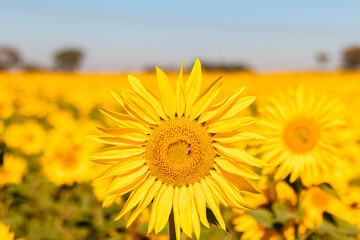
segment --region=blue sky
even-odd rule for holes
[[[327,52],[331,59],[329,70],[339,66],[341,50],[346,46],[360,44],[360,1],[305,0],[301,1],[270,0],[244,1],[127,1],[64,0],[60,1],[38,0],[27,1],[23,0],[0,0],[0,45],[10,45],[19,49],[25,61],[37,63],[46,66],[52,66],[52,55],[57,49],[68,46],[80,47],[87,53],[82,68],[86,71],[104,71],[133,70],[156,65],[163,67],[179,67],[183,58],[189,66],[197,56],[201,60],[221,62],[243,61],[259,71],[284,70],[310,70],[316,68],[315,55],[319,52]]]

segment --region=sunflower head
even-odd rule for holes
[[[14,155],[5,154],[3,157],[2,161],[3,161],[1,165],[0,166],[0,188],[7,183],[14,183],[18,184],[21,183],[24,175],[27,171],[28,167],[27,163],[25,159],[13,156]]]
[[[284,179],[290,175],[290,182],[300,179],[307,186],[326,180],[329,173],[329,169],[336,165],[337,155],[337,137],[341,131],[342,127],[346,125],[342,117],[343,105],[333,99],[329,99],[324,96],[317,96],[311,91],[305,92],[303,87],[299,87],[295,89],[291,89],[286,93],[279,94],[277,97],[271,98],[264,104],[259,124],[264,135],[269,141],[265,142],[262,148],[263,152],[263,159],[271,164],[273,170],[276,170],[275,179],[279,180]]]
[[[196,61],[186,83],[183,79],[182,67],[176,83],[175,91],[166,74],[159,67],[156,70],[160,96],[156,96],[135,77],[130,74],[128,78],[133,90],[123,89],[112,93],[125,110],[126,114],[118,113],[103,109],[102,112],[116,124],[117,128],[98,128],[105,134],[91,137],[96,140],[113,146],[102,150],[94,155],[94,162],[110,166],[107,170],[100,175],[97,179],[110,179],[104,195],[104,207],[126,193],[131,192],[130,196],[116,219],[120,218],[134,207],[136,208],[127,221],[129,226],[148,205],[152,205],[148,230],[149,234],[154,228],[156,233],[162,230],[168,221],[170,213],[173,212],[176,234],[179,239],[181,228],[190,238],[193,232],[199,238],[201,222],[204,226],[209,227],[205,208],[210,207],[222,228],[226,228],[219,207],[219,203],[238,209],[245,209],[249,207],[242,197],[241,191],[257,192],[254,181],[258,179],[258,175],[253,172],[252,167],[261,167],[265,164],[238,147],[233,143],[263,138],[256,134],[245,132],[242,127],[248,125],[255,120],[251,117],[241,117],[237,114],[254,102],[255,97],[240,97],[243,88],[235,90],[232,95],[219,102],[214,102],[222,84],[223,76],[217,79],[201,91],[202,77],[200,60]]]
[[[145,157],[151,173],[159,179],[161,179],[167,184],[179,187],[186,186],[202,179],[207,176],[213,167],[215,155],[215,151],[210,134],[207,132],[205,127],[195,121],[188,118],[181,117],[161,122],[158,126],[155,127],[147,142],[146,146]]]

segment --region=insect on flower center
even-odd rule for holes
[[[180,187],[188,185],[200,180],[208,175],[213,166],[215,155],[215,151],[212,143],[212,139],[210,135],[202,125],[192,120],[185,118],[176,118],[164,121],[154,128],[153,132],[149,137],[146,147],[145,156],[150,173],[167,184]]]
[[[182,163],[186,158],[190,152],[191,150],[191,145],[183,141],[178,141],[178,142],[171,144],[170,145],[168,149],[168,155],[169,159],[173,161],[175,163]]]
[[[299,118],[289,123],[285,129],[284,136],[284,140],[287,146],[292,150],[299,153],[303,153],[312,150],[315,146],[317,142],[319,135],[319,129],[317,125],[314,120],[303,118]]]

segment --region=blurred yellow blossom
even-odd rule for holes
[[[301,207],[305,214],[303,221],[305,226],[309,229],[313,229],[318,225],[322,223],[323,217],[323,213],[326,212],[336,215],[343,209],[343,205],[341,204],[340,200],[323,190],[318,187],[313,187],[306,190],[302,193],[303,200],[301,206]]]
[[[96,149],[96,144],[85,137],[90,132],[89,127],[94,127],[94,123],[92,121],[85,119],[77,121],[69,116],[68,120],[66,121],[59,120],[49,134],[42,160],[43,171],[50,181],[58,185],[66,184],[71,185],[75,182],[81,182],[88,181],[99,172],[98,168],[90,160],[90,156]]]
[[[25,160],[21,158],[17,157],[15,157],[9,154],[5,154],[2,161],[3,161],[2,165],[0,165],[0,187],[7,183],[17,183],[17,184],[22,182],[23,175],[26,173],[27,169],[27,164]]]
[[[0,88],[0,119],[6,119],[10,117],[13,114],[14,110],[13,102],[14,96],[12,93],[5,88]]]
[[[331,169],[335,167],[338,160],[338,155],[337,142],[340,129],[347,124],[342,117],[344,110],[344,106],[337,101],[336,99],[318,95],[313,91],[305,89],[301,86],[294,89],[290,88],[287,92],[281,92],[275,97],[269,97],[268,101],[261,107],[261,120],[258,125],[262,126],[262,134],[269,140],[264,142],[262,149],[264,153],[262,157],[265,161],[269,162],[275,174],[274,179],[281,180],[289,176],[290,183],[300,178],[305,187],[314,184],[318,184],[325,180]]]
[[[37,154],[43,151],[44,145],[46,141],[46,132],[40,124],[33,120],[28,120],[22,124],[18,123],[12,124],[6,128],[4,135],[4,140],[8,147],[13,148],[19,148],[23,153],[28,154]]]

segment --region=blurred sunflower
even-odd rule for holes
[[[93,121],[86,119],[80,119],[76,120],[72,118],[68,118],[68,121],[59,121],[50,132],[48,138],[42,159],[43,172],[51,182],[57,185],[63,185],[61,184],[71,185],[75,182],[79,183],[91,180],[93,175],[96,175],[100,173],[96,168],[95,164],[89,162],[89,154],[97,150],[98,149],[95,143],[86,139],[86,134],[96,125]]]
[[[281,233],[274,228],[267,227],[258,223],[254,217],[245,214],[241,214],[233,220],[233,224],[235,225],[234,229],[239,232],[242,232],[240,239],[241,240],[295,240],[294,233],[294,229],[290,227],[286,229]]]
[[[10,92],[7,88],[3,88],[3,86],[0,90],[0,119],[6,119],[10,117],[13,114],[14,110],[13,101],[14,103],[14,97],[11,91]]]
[[[291,240],[295,239],[293,219],[285,224],[276,227],[268,225],[263,222],[259,222],[251,214],[251,210],[250,212],[242,210],[234,210],[235,216],[232,220],[232,222],[235,231],[242,233],[240,239],[241,240],[265,240],[263,239],[275,240],[282,239]],[[256,209],[264,210],[269,212],[272,211],[273,205],[275,203],[279,203],[283,206],[286,206],[290,213],[295,215],[297,200],[297,196],[293,189],[284,181],[276,182],[271,182],[264,176],[262,176],[259,182],[259,186],[261,190],[262,195],[257,195],[250,193],[245,193],[244,197],[247,202]],[[303,235],[305,229],[301,223],[300,235]]]
[[[3,157],[3,161],[1,166],[0,164],[0,187],[7,183],[21,183],[24,174],[27,170],[27,164],[25,160],[24,159],[7,154],[6,153]]]
[[[196,60],[188,79],[184,85],[182,69],[176,83],[175,93],[167,76],[160,68],[156,69],[160,95],[159,99],[132,75],[128,77],[133,90],[123,89],[119,92],[112,93],[128,114],[121,114],[106,110],[101,111],[117,124],[118,128],[99,128],[105,135],[91,137],[95,140],[116,146],[106,148],[94,155],[94,162],[110,166],[98,179],[111,178],[112,180],[105,195],[104,203],[132,191],[122,210],[115,219],[119,219],[136,206],[138,206],[128,219],[128,227],[153,200],[151,214],[148,227],[148,234],[155,228],[155,233],[160,232],[168,222],[169,216],[173,212],[176,237],[180,239],[180,228],[191,238],[193,231],[198,239],[200,235],[200,221],[204,226],[210,227],[206,215],[206,205],[211,209],[221,227],[227,229],[219,208],[219,203],[238,209],[246,209],[250,208],[239,191],[257,192],[253,185],[258,176],[252,171],[251,166],[262,167],[267,165],[232,144],[238,141],[246,141],[259,138],[258,135],[241,131],[242,127],[252,123],[255,119],[251,117],[237,117],[238,113],[247,107],[254,101],[255,97],[239,97],[244,88],[237,90],[229,97],[216,104],[212,101],[219,93],[223,78],[221,77],[210,84],[205,90],[201,92],[202,74],[200,61]]]
[[[321,224],[323,220],[323,212],[327,212],[337,216],[344,210],[345,210],[344,206],[339,199],[336,198],[318,187],[312,187],[307,189],[302,192],[302,196],[303,200],[301,204],[302,211],[304,212],[304,216],[302,220],[307,229],[313,229],[317,226]]]
[[[338,208],[335,215],[355,225],[359,228],[360,228],[360,186],[354,186],[347,186],[347,187],[343,189],[343,193],[340,196],[343,202],[344,206],[344,208]],[[358,237],[360,238],[360,234]]]
[[[28,120],[22,124],[16,123],[10,125],[9,127],[5,128],[4,140],[8,147],[13,148],[18,148],[24,153],[29,155],[33,154],[37,154],[43,151],[44,145],[46,141],[46,132],[42,126],[37,122],[33,120]]]
[[[273,170],[276,169],[275,180],[285,179],[290,174],[290,182],[294,182],[298,177],[307,186],[325,179],[330,167],[336,165],[337,154],[336,141],[339,128],[345,126],[345,122],[341,117],[341,113],[343,109],[343,105],[332,99],[329,99],[324,96],[320,98],[316,98],[313,92],[309,92],[305,93],[302,87],[290,90],[287,94],[279,94],[278,98],[269,98],[268,104],[264,106],[261,112],[262,120],[259,121],[263,135],[269,140],[262,145],[263,159],[271,164]]]

